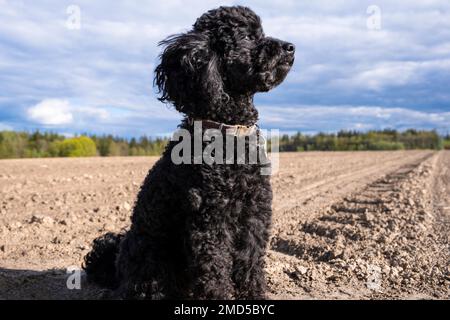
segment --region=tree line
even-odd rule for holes
[[[440,136],[436,131],[418,130],[410,129],[402,132],[387,129],[385,130],[376,130],[364,132],[352,131],[340,131],[337,133],[320,133],[313,135],[306,135],[299,133],[292,135],[283,135],[280,140],[280,151],[354,151],[377,150],[400,150],[423,149],[433,149],[438,150],[444,148],[450,149],[450,136]]]
[[[124,138],[107,135],[100,136],[96,135],[82,135],[69,138],[55,133],[35,131],[30,133],[26,132],[0,131],[0,158],[30,158],[53,157],[77,157],[100,156],[147,156],[160,155],[163,151],[167,143],[168,139],[162,138],[152,138],[144,136],[138,139],[133,138],[129,140]]]
[[[161,155],[169,139],[165,138],[153,138],[144,136],[137,139],[135,138],[127,139],[110,135],[82,135],[69,138],[55,133],[38,131],[30,132],[0,131],[0,158],[74,157],[95,156],[148,156]],[[281,152],[291,151],[347,151],[380,150],[441,149],[450,149],[450,135],[440,136],[436,131],[420,131],[411,129],[402,132],[391,130],[361,132],[353,131],[341,131],[337,133],[319,133],[312,135],[307,135],[300,133],[292,135],[284,135],[280,137],[279,145]]]

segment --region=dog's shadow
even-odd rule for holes
[[[68,273],[62,269],[53,269],[41,271],[30,270],[10,269],[0,268],[0,300],[7,299],[27,299],[63,300],[72,299],[78,300],[91,299],[108,299],[109,293],[87,282],[83,272],[75,273]],[[77,280],[75,277],[79,277]]]

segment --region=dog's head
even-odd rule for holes
[[[161,42],[165,48],[161,56],[161,61],[155,71],[155,82],[161,93],[160,101],[173,103],[177,110],[191,116],[198,116],[205,113],[200,110],[206,107],[213,108],[221,105],[238,96],[252,95],[257,92],[267,91],[281,83],[289,71],[294,61],[295,48],[293,44],[265,36],[261,24],[260,18],[249,8],[237,6],[235,7],[221,7],[203,14],[195,23],[192,30],[186,33],[172,36]]]

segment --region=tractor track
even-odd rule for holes
[[[443,215],[435,211],[436,192],[435,194],[436,176],[448,183],[448,173],[442,175],[443,168],[447,168],[450,162],[448,153],[440,152],[423,155],[371,182],[362,188],[349,194],[326,208],[312,214],[303,221],[297,221],[296,227],[273,237],[268,258],[268,274],[275,276],[269,277],[275,298],[395,298],[399,297],[414,298],[449,298],[448,249],[448,225],[443,224],[438,220]],[[280,287],[276,284],[281,271],[281,277],[287,278]]]

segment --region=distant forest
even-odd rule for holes
[[[313,135],[304,135],[300,133],[291,136],[283,135],[280,140],[280,151],[354,151],[377,150],[401,150],[424,149],[431,149],[438,150],[443,148],[450,149],[450,135],[445,136],[441,136],[435,131],[422,131],[411,129],[402,132],[387,129],[380,131],[370,131],[366,132],[350,131],[341,131],[334,134],[320,133]]]
[[[29,132],[0,131],[0,158],[74,157],[95,156],[149,156],[160,155],[168,142],[168,138],[155,138],[145,137],[128,139],[106,135],[101,136],[93,135],[82,135],[69,138],[55,133],[38,131]],[[436,131],[420,131],[411,129],[402,132],[391,130],[361,132],[353,131],[341,131],[337,133],[320,133],[313,135],[307,135],[300,133],[292,135],[283,135],[280,139],[280,152],[319,151],[347,151],[432,149],[437,150],[444,148],[450,150],[450,135],[440,136]]]

